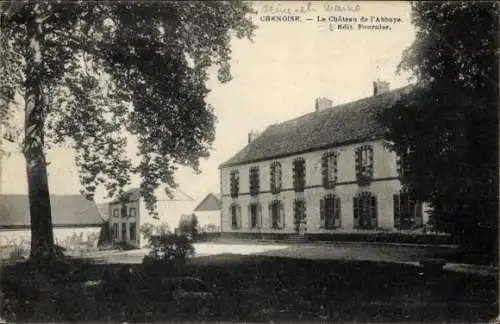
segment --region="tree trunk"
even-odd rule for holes
[[[34,18],[27,23],[27,40],[29,44],[26,56],[25,113],[25,131],[24,152],[26,163],[29,197],[31,228],[31,259],[55,259],[57,255],[55,249],[51,216],[51,208],[44,148],[44,106],[42,90],[42,60],[40,47],[42,36],[40,25]]]

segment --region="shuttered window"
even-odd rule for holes
[[[250,218],[250,228],[256,229],[257,228],[261,228],[262,226],[262,217],[261,208],[260,204],[256,203],[253,203],[248,206],[248,214]]]
[[[305,161],[303,158],[299,158],[293,161],[293,181],[294,191],[297,192],[304,192],[305,188],[306,176],[306,170]]]
[[[239,173],[237,170],[233,170],[230,174],[230,194],[232,198],[237,198],[239,194]]]
[[[282,185],[282,174],[281,163],[277,162],[273,162],[271,165],[270,170],[270,189],[272,193],[273,194],[277,194],[281,191]]]
[[[404,192],[400,192],[402,193],[393,196],[394,212],[394,226],[399,229],[409,229],[414,227],[418,227],[423,225],[423,212],[422,203],[416,201],[411,198],[408,193]]]
[[[378,209],[376,196],[375,196],[367,192],[365,192],[353,198],[353,206],[354,226],[355,228],[366,229],[375,229],[377,226],[377,217],[378,219],[377,211]]]
[[[241,209],[239,205],[235,204],[232,204],[230,208],[230,212],[232,223],[232,228],[235,229],[240,229],[241,227]]]
[[[322,176],[323,184],[324,188],[329,189],[333,188],[337,181],[337,152],[328,152],[323,155],[322,160]]]
[[[360,184],[365,184],[371,180],[374,172],[373,167],[373,147],[370,145],[364,145],[357,148],[355,152],[355,166],[356,176]]]
[[[130,241],[136,241],[136,224],[135,222],[131,222],[130,224],[129,222],[129,233]]]
[[[320,200],[320,228],[329,229],[333,229],[341,227],[341,203],[340,199],[334,195],[328,195]]]
[[[285,227],[285,223],[284,206],[282,202],[278,200],[273,200],[269,205],[269,210],[270,228],[273,229],[282,229]]]
[[[251,196],[256,196],[259,194],[260,188],[260,175],[259,168],[257,167],[252,167],[251,169],[250,167],[249,178],[249,182],[250,186],[249,190]]]

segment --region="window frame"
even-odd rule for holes
[[[269,211],[270,228],[274,230],[281,230],[285,228],[285,224],[284,205],[282,201],[277,199],[270,202],[268,207]],[[276,217],[275,211],[277,214],[277,220],[276,218],[275,215]]]
[[[260,191],[260,170],[258,166],[251,166],[249,170],[249,190],[250,196],[255,197],[259,195]]]
[[[301,193],[305,191],[307,174],[306,163],[305,159],[302,157],[300,157],[293,160],[293,182],[294,192],[299,192]]]
[[[271,163],[270,168],[270,189],[272,194],[278,194],[281,192],[282,188],[282,167],[281,162],[276,161]]]
[[[134,242],[137,241],[137,226],[135,221],[133,222],[129,222],[128,224],[129,236],[129,240]],[[134,227],[132,231],[132,226]],[[132,235],[133,233],[133,237]]]
[[[231,225],[231,229],[235,230],[240,229],[242,228],[241,215],[241,207],[237,204],[232,204],[230,205]]]
[[[238,198],[239,194],[240,178],[239,170],[235,169],[230,171],[230,196],[234,199]]]
[[[333,189],[338,181],[338,153],[335,151],[331,151],[329,152],[325,152],[322,157],[322,173],[323,187],[326,189]]]
[[[369,182],[373,179],[374,173],[374,150],[373,145],[369,144],[370,145],[363,145],[356,148],[355,153],[355,171],[356,177],[361,186]]]
[[[340,198],[333,194],[330,194],[323,197],[320,202],[320,228],[330,230],[341,228],[342,223],[341,220],[341,202]],[[333,222],[329,222],[329,220]]]

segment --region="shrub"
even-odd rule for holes
[[[189,215],[185,214],[186,215],[182,215],[179,221],[179,225],[178,226],[180,234],[187,235],[191,235],[192,237],[196,236],[196,235],[198,231],[198,222],[197,217],[194,213]]]
[[[183,235],[169,234],[162,235],[150,236],[150,251],[143,259],[143,263],[146,267],[150,266],[155,267],[159,266],[172,269],[178,266],[182,266],[187,260],[195,255],[195,250],[193,245],[189,241],[187,237]]]
[[[150,241],[151,237],[155,235],[157,236],[160,235],[165,235],[171,233],[169,226],[167,223],[163,223],[159,225],[154,225],[150,223],[146,223],[141,226],[139,230],[145,240]]]

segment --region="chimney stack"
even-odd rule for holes
[[[261,133],[255,130],[253,130],[248,133],[248,144],[249,144],[255,140],[260,134]]]
[[[380,81],[382,80],[378,79],[377,80],[373,82],[373,95],[375,96],[382,93],[388,92],[390,89],[389,83],[385,81]]]
[[[324,97],[320,97],[315,100],[315,111],[331,108],[333,107],[333,102],[331,99]]]

